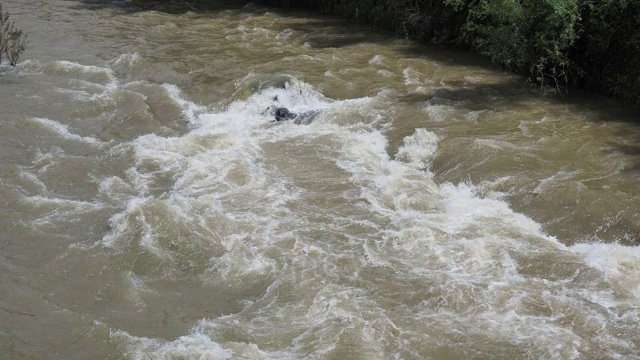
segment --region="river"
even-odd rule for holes
[[[0,71],[0,345],[0,359],[640,359],[640,131],[638,112],[615,101],[577,93],[562,97],[545,95],[467,52],[413,44],[401,38],[312,14],[192,2],[188,7],[144,2],[142,7],[124,1],[8,0],[2,6],[32,39],[17,68]],[[274,121],[274,106],[305,115],[304,122]]]

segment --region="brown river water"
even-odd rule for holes
[[[416,45],[390,35],[306,13],[285,13],[266,8],[210,7],[133,6],[124,1],[7,0],[2,5],[32,40],[16,69],[2,68],[0,81],[0,359],[640,359],[640,118],[637,112],[614,101],[587,95],[547,96],[465,52]],[[305,116],[302,123],[273,121],[273,105]]]

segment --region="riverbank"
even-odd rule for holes
[[[640,104],[640,3],[628,1],[555,0],[531,0],[525,4],[506,0],[489,1],[465,0],[408,1],[388,0],[306,0],[300,1],[278,0],[264,0],[262,4],[290,8],[303,8],[356,21],[378,28],[393,30],[398,35],[426,44],[446,44],[472,50],[488,57],[497,66],[524,76],[530,81],[544,89],[564,90],[575,87],[620,99],[630,103]]]

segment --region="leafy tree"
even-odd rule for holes
[[[576,26],[580,18],[577,0],[482,0],[471,9],[468,21],[465,26],[465,38],[472,47],[491,58],[493,62],[502,65],[511,70],[527,75],[541,84],[551,81],[555,84],[566,83],[570,66],[569,49],[577,39]]]
[[[582,21],[579,25],[580,38],[572,49],[571,56],[576,59],[575,75],[577,84],[588,89],[609,94],[632,101],[640,103],[640,1],[634,0],[582,0],[580,4]]]

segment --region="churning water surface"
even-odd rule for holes
[[[344,26],[330,19],[253,7],[154,4],[117,1],[9,0],[2,5],[31,37],[31,44],[16,69],[0,72],[0,229],[0,359],[640,359],[640,130],[635,113],[614,102],[592,97],[544,97],[524,86],[521,79],[498,72],[468,54],[416,45],[371,30]],[[313,115],[305,124],[273,121],[273,105]]]

